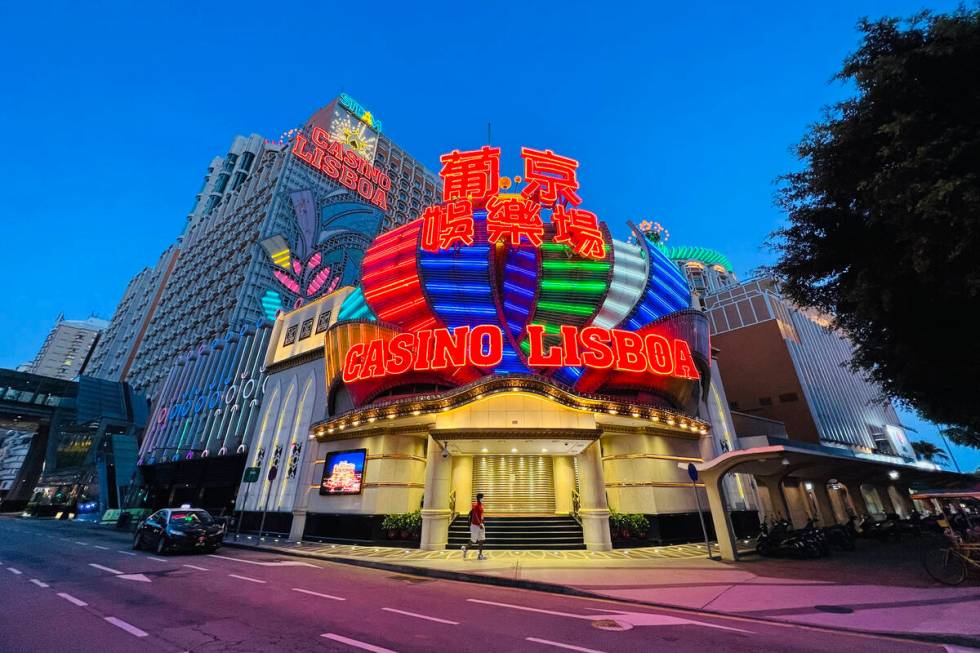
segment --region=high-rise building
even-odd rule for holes
[[[364,250],[378,231],[415,218],[442,193],[437,177],[380,133],[380,121],[345,94],[315,113],[303,126],[285,133],[279,141],[266,141],[257,136],[235,138],[227,155],[213,159],[188,219],[176,261],[126,380],[155,400],[176,358],[191,348],[273,319],[279,310],[296,308],[340,287],[356,282]]]
[[[110,323],[94,316],[83,320],[66,320],[61,314],[35,357],[25,370],[38,375],[70,380],[76,377],[84,368],[101,333]]]
[[[782,422],[790,438],[813,443],[846,448],[864,454],[883,456],[913,461],[915,457],[903,428],[892,406],[879,388],[848,368],[853,352],[851,343],[832,327],[829,318],[814,311],[800,309],[781,294],[775,281],[769,278],[758,278],[706,295],[704,299],[711,327],[713,345],[719,349],[720,370],[731,410]]]
[[[167,248],[153,268],[147,267],[134,276],[127,287],[108,326],[102,334],[84,371],[88,375],[107,380],[118,381],[125,379],[157,307],[164,287],[172,271],[179,249],[174,245]]]

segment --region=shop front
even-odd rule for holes
[[[524,174],[514,180],[499,176],[499,149],[487,148],[473,152],[454,152],[443,157],[444,203],[426,209],[420,219],[379,235],[365,253],[359,287],[343,289],[323,338],[325,396],[321,416],[312,425],[292,521],[291,535],[314,540],[375,541],[408,530],[407,544],[438,550],[465,540],[466,516],[477,492],[485,496],[490,545],[505,548],[583,548],[602,550],[611,548],[610,511],[653,517],[696,512],[696,499],[684,465],[700,461],[709,426],[703,409],[711,377],[708,326],[703,313],[690,309],[690,292],[683,276],[648,236],[630,225],[630,241],[612,239],[608,226],[580,206],[574,161],[547,151],[523,149]],[[388,517],[419,511],[420,529],[396,528]]]

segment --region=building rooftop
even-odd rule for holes
[[[663,245],[662,249],[669,259],[676,261],[683,260],[693,260],[710,266],[715,265],[719,265],[729,272],[734,271],[731,263],[725,255],[715,250],[709,248],[697,246],[669,246]]]

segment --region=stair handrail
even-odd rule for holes
[[[455,520],[458,515],[456,508],[456,493],[455,489],[452,489],[449,496],[449,505],[451,513],[450,522],[451,523]]]
[[[571,495],[571,505],[572,509],[571,514],[572,517],[581,527],[582,523],[579,514],[581,503],[581,498],[579,490],[573,488]]]

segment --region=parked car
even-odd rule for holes
[[[217,522],[206,510],[183,507],[159,510],[140,522],[136,528],[132,545],[133,549],[151,549],[162,555],[175,550],[212,552],[222,545],[225,530],[224,524]]]

